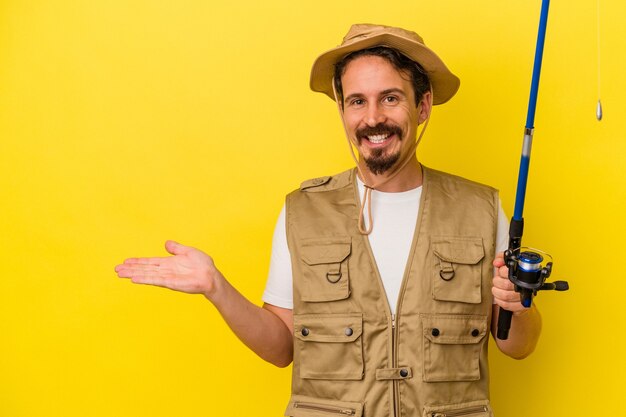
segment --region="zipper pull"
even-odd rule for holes
[[[392,314],[391,317],[392,329],[395,329],[396,325],[395,316],[395,314]]]

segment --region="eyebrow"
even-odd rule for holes
[[[398,93],[404,96],[406,96],[405,91],[399,88],[390,88],[392,89],[388,89],[381,92],[381,95],[386,95],[392,93]]]
[[[406,97],[405,91],[399,88],[392,88],[381,91],[379,95],[382,96],[393,93],[396,93]],[[364,95],[361,93],[354,93],[344,98],[344,102],[346,102],[354,98],[362,97]]]

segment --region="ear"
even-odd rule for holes
[[[425,92],[418,106],[418,123],[420,124],[427,120],[431,114],[432,108],[432,102],[433,98],[432,91],[428,90],[430,91]]]

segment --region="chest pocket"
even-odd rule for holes
[[[434,237],[431,241],[433,257],[432,290],[434,299],[440,301],[452,301],[476,304],[482,302],[481,291],[482,269],[481,260],[485,257],[482,238],[478,237]]]
[[[304,240],[301,247],[301,256],[303,272],[302,279],[301,300],[309,302],[321,302],[347,299],[350,294],[350,286],[348,260],[351,250],[351,237],[329,237]]]

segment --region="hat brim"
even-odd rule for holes
[[[433,89],[433,105],[444,104],[455,95],[460,85],[460,79],[452,73],[435,53],[424,45],[409,39],[393,34],[383,33],[332,49],[319,56],[313,64],[310,81],[310,88],[314,91],[324,93],[335,101],[332,83],[335,65],[344,57],[352,52],[377,46],[383,46],[395,49],[421,65],[427,73]]]

